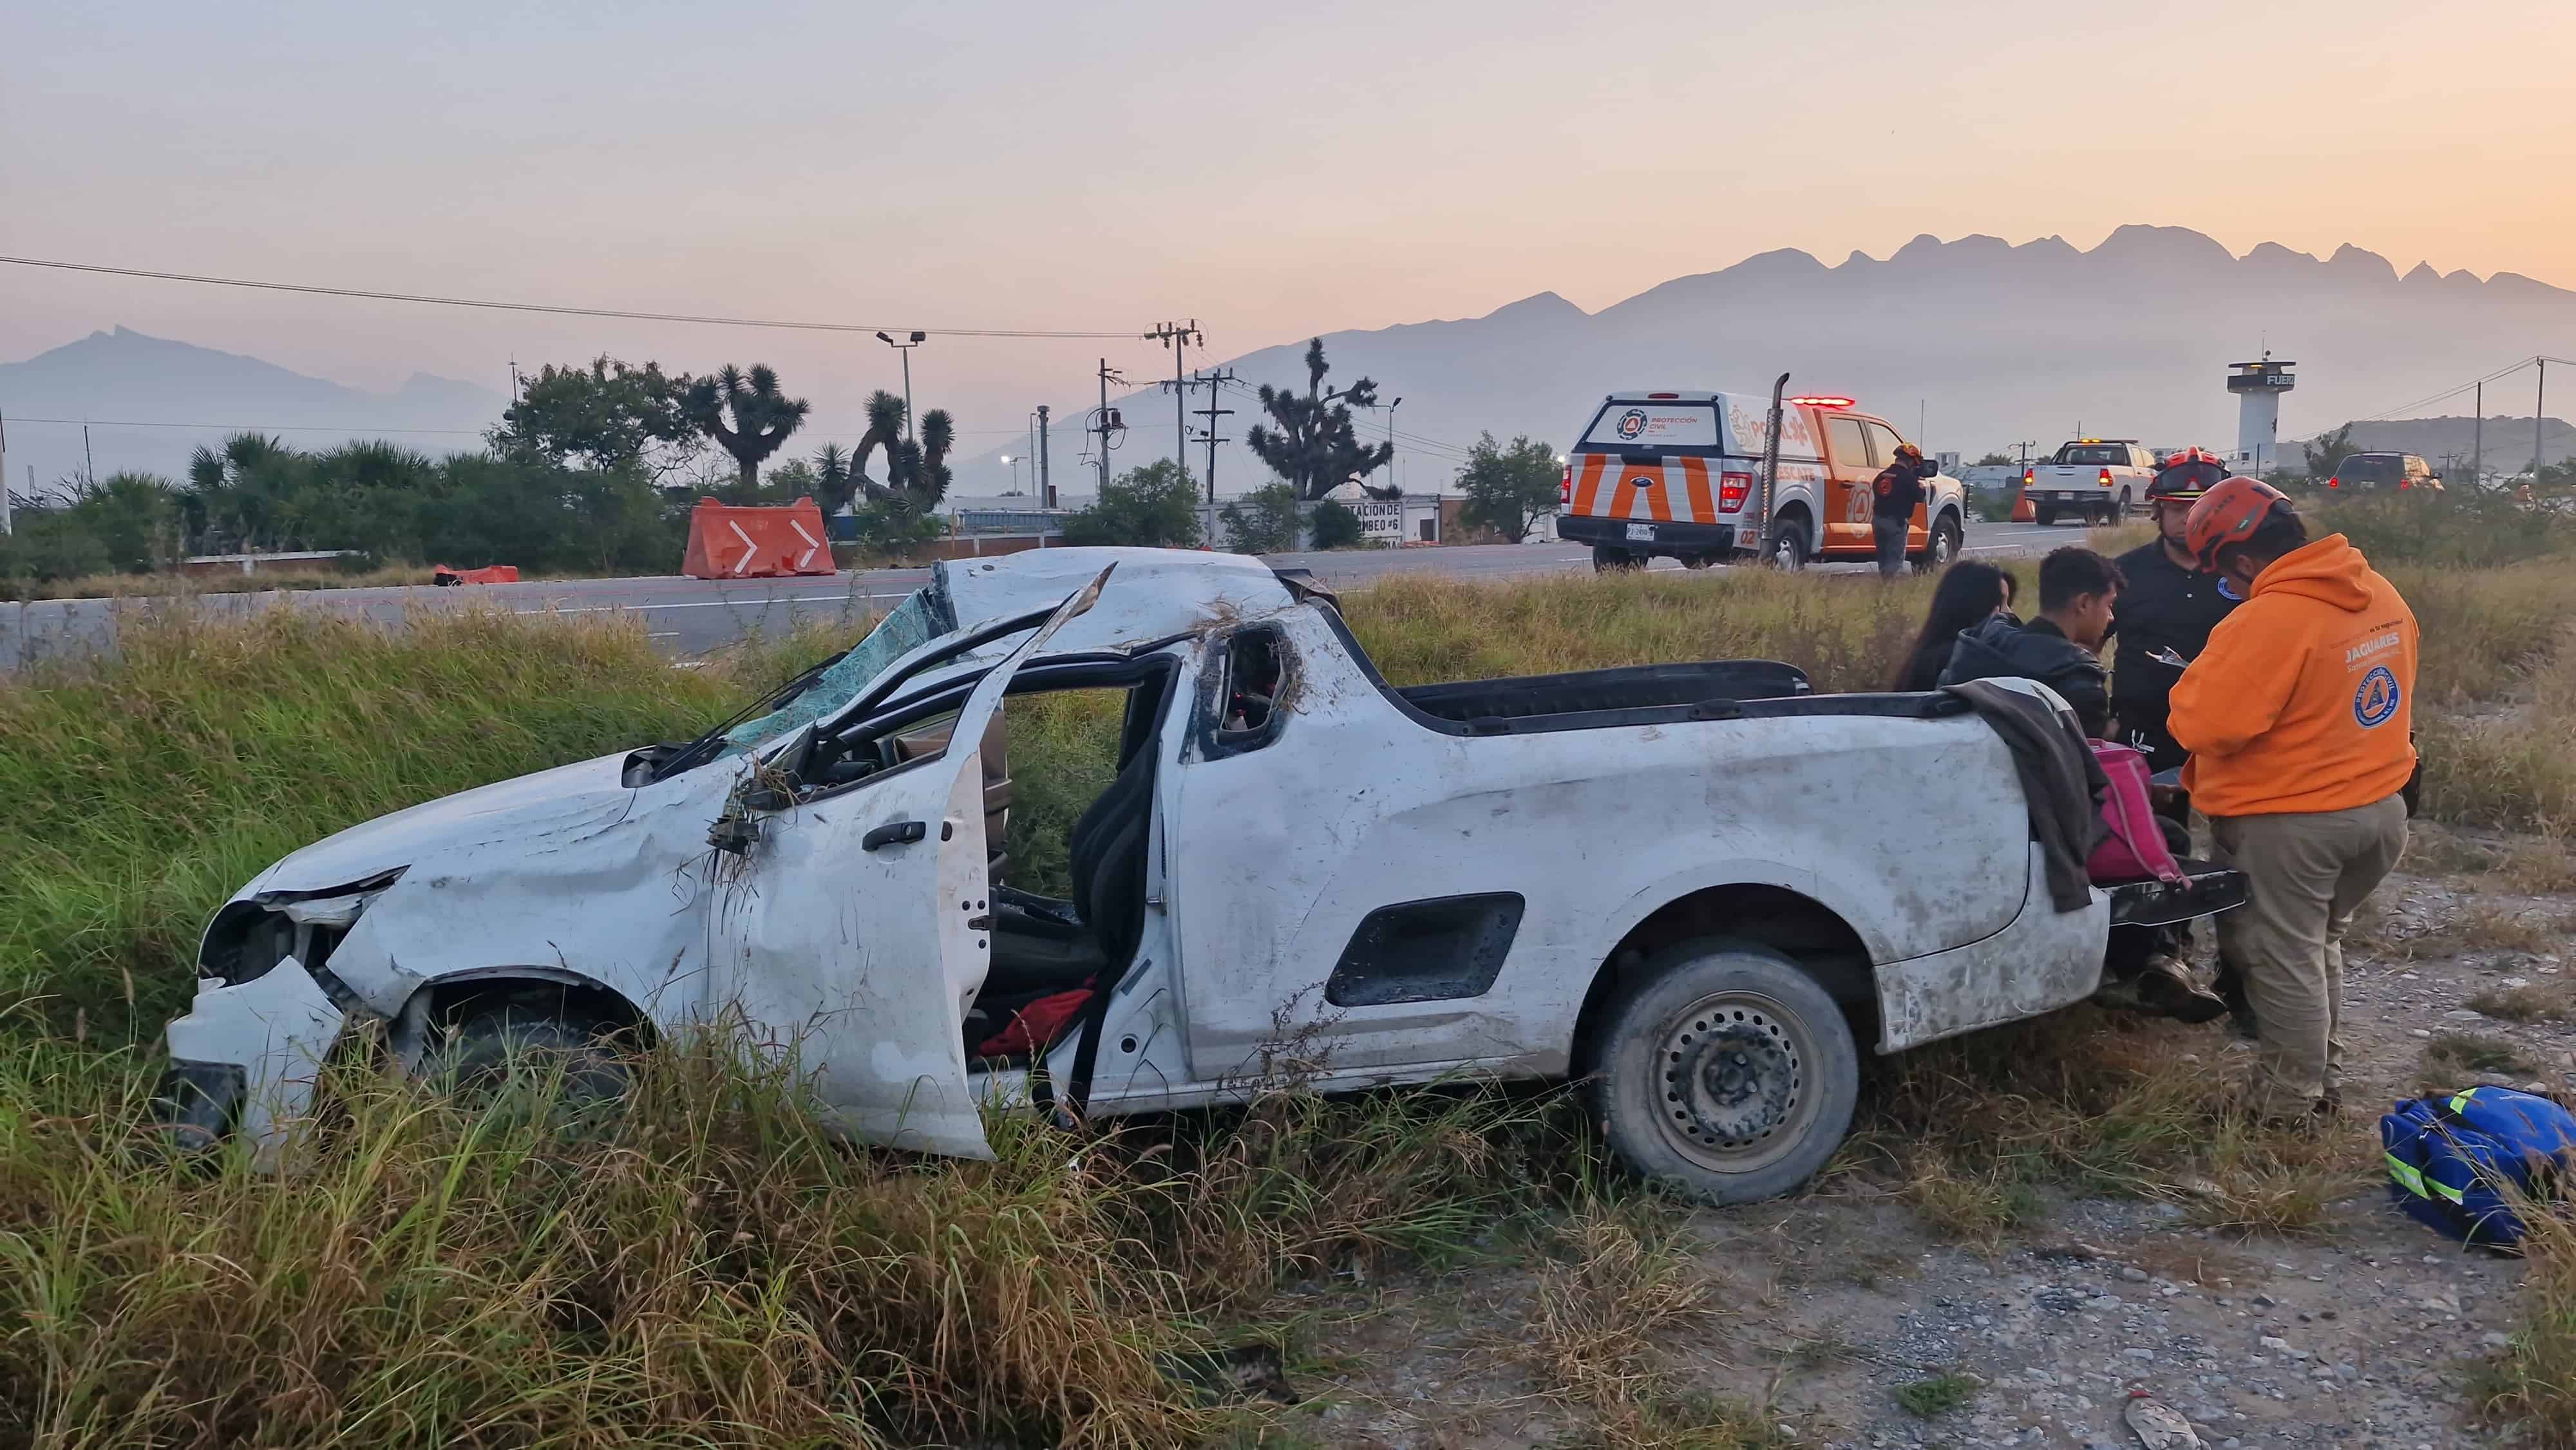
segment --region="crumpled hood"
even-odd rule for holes
[[[2370,570],[2365,557],[2340,533],[2314,541],[2273,562],[2257,576],[2249,599],[2276,593],[2317,600],[2347,612],[2361,612],[2373,598],[2368,582]]]
[[[503,842],[526,847],[556,836],[585,833],[615,821],[630,807],[636,792],[621,784],[625,751],[449,795],[358,824],[288,855],[254,878],[240,894],[328,889],[422,861],[424,857],[471,853],[475,848]]]

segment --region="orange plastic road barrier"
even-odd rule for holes
[[[735,507],[703,497],[692,511],[682,573],[691,577],[715,579],[834,574],[835,569],[822,512],[808,496],[784,507]]]
[[[433,567],[433,584],[444,587],[471,584],[515,583],[519,581],[519,571],[516,566],[498,565],[462,570],[441,564]]]
[[[2010,515],[2010,521],[2017,523],[2034,523],[2036,519],[2035,507],[2025,495],[2017,491],[2016,502]]]

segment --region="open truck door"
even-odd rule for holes
[[[727,895],[714,926],[711,1008],[718,1014],[738,1013],[756,1051],[793,1061],[836,1126],[865,1141],[956,1156],[991,1158],[966,1072],[963,1016],[986,978],[992,933],[982,746],[1012,678],[1063,624],[1089,610],[1112,572],[1105,569],[982,678],[958,710],[945,747],[848,785],[749,813],[758,830],[723,889]]]

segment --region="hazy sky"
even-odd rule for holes
[[[2241,251],[2265,239],[2322,255],[2351,241],[2392,259],[2576,283],[2576,4],[2356,0],[2102,5],[2059,0],[1710,6],[1485,0],[1472,4],[620,4],[260,5],[14,1],[0,9],[0,252],[172,270],[579,304],[928,326],[1127,329],[1194,314],[1219,357],[1329,329],[1475,314],[1550,288],[1588,309],[1774,247],[1883,255],[1919,232],[2097,240],[2125,221],[2190,225]],[[417,368],[506,387],[505,362],[569,361],[602,350],[690,369],[767,359],[832,422],[895,369],[873,340],[487,315],[0,269],[0,359],[15,359],[117,323],[379,388]],[[1097,346],[938,339],[915,355],[915,393],[989,442],[1037,403],[1081,400]],[[1150,376],[1159,348],[1113,342],[1111,358]]]

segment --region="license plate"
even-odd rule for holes
[[[1625,537],[1628,542],[1653,542],[1655,538],[1655,527],[1651,524],[1630,523],[1626,526]]]

